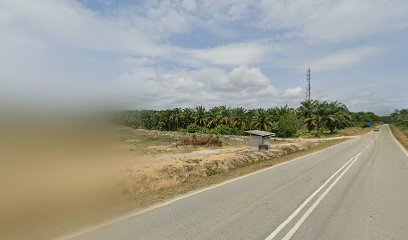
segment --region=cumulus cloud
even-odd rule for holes
[[[301,87],[298,87],[294,88],[290,88],[282,92],[283,97],[294,98],[299,98],[303,96],[303,91]]]
[[[269,79],[257,68],[251,68],[247,66],[240,66],[227,70],[220,68],[209,68],[197,70],[185,71],[173,71],[169,72],[150,68],[139,68],[135,72],[123,74],[119,79],[122,89],[119,93],[124,94],[126,90],[128,96],[132,96],[136,98],[139,106],[150,107],[156,107],[185,105],[189,106],[200,105],[244,105],[253,104],[257,106],[264,104],[265,100],[269,101],[279,95],[279,91],[275,88]]]
[[[256,42],[250,42],[248,43],[235,43],[213,47],[214,48],[202,49],[188,50],[187,52],[191,57],[205,61],[211,64],[230,65],[236,65],[256,63],[263,62],[273,51],[277,51],[280,49],[276,46],[270,46],[272,45]]]

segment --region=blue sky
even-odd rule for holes
[[[119,0],[39,0],[35,1],[13,0],[0,0],[0,81],[2,88],[3,101],[14,101],[47,104],[81,103],[85,101],[99,101],[114,102],[123,108],[156,108],[227,105],[252,108],[286,105],[297,106],[304,97],[306,68],[312,68],[312,95],[314,99],[345,102],[352,111],[373,111],[381,115],[389,113],[397,108],[408,108],[408,44],[408,1],[404,0],[267,0],[205,0],[141,1]]]

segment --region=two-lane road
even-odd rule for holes
[[[378,239],[408,239],[408,157],[392,136],[389,127],[385,124],[379,132],[373,132],[330,148],[238,179],[197,193],[188,195],[141,213],[132,215],[92,231],[86,231],[71,238],[76,240],[113,239],[139,239],[143,240],[174,239],[292,239],[342,239],[346,240],[355,239],[367,240]]]

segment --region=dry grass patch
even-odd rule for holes
[[[391,129],[391,130],[393,134],[400,143],[408,150],[408,133],[403,131],[399,128],[393,125],[390,125]]]
[[[219,137],[220,136],[206,135],[200,135],[202,136],[196,135],[194,133],[194,135],[186,137],[185,137],[176,145],[179,146],[216,146],[220,147],[222,146],[222,142]]]
[[[340,131],[340,135],[345,136],[354,136],[363,135],[369,132],[374,129],[374,125],[373,127],[367,127],[363,128],[359,127],[352,127],[344,129]]]
[[[226,171],[222,171],[217,174],[211,174],[205,177],[194,176],[189,178],[188,181],[183,181],[173,185],[155,190],[148,191],[131,194],[129,194],[130,200],[123,209],[131,210],[130,209],[136,210],[154,204],[158,203],[164,200],[173,198],[181,194],[184,194],[194,190],[210,186],[231,179],[248,174],[252,172],[278,164],[287,161],[312,153],[326,148],[342,142],[347,141],[347,139],[338,139],[334,140],[323,141],[297,152],[290,153],[290,154],[273,157],[266,157],[266,156],[258,161],[251,162],[249,161],[239,167],[233,168]]]

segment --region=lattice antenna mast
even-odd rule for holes
[[[312,100],[311,99],[311,72],[310,67],[307,71],[307,81],[306,96],[306,101]]]

